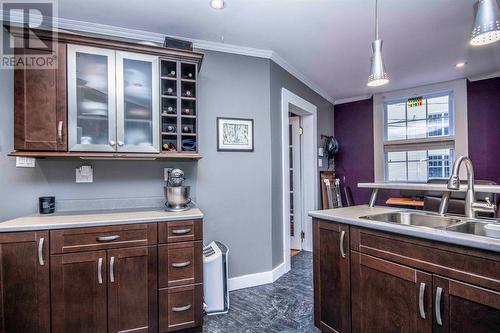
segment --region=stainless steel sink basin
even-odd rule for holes
[[[474,235],[480,236],[493,237],[485,230],[485,226],[489,224],[495,223],[497,221],[473,221],[469,220],[458,224],[447,227],[446,230],[451,231]]]
[[[464,219],[462,218],[450,216],[443,216],[435,214],[429,213],[419,212],[401,211],[396,212],[388,213],[381,214],[371,215],[361,217],[361,218],[369,220],[399,224],[403,225],[420,226],[422,227],[437,228],[443,229],[456,224],[463,222]]]

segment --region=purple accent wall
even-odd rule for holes
[[[373,103],[372,99],[358,101],[334,106],[334,134],[340,145],[340,149],[338,154],[335,158],[335,167],[337,177],[343,180],[344,175],[346,177],[345,184],[351,188],[355,204],[365,204],[369,201],[371,190],[367,189],[360,189],[356,186],[358,182],[370,182],[374,181],[374,162],[373,139]]]
[[[469,156],[473,162],[476,179],[491,180],[500,184],[500,77],[490,79],[472,82],[468,82],[467,87],[468,115],[468,142]]]

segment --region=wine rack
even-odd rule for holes
[[[194,63],[165,58],[161,60],[161,122],[161,138],[162,152],[198,153],[197,90],[198,63]]]

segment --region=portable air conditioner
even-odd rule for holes
[[[209,315],[227,313],[229,309],[228,273],[228,248],[223,244],[217,241],[213,241],[209,245],[205,246],[203,251],[204,287],[204,294],[205,312]]]

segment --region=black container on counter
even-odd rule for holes
[[[47,196],[43,197],[39,197],[39,213],[42,214],[51,214],[55,212],[55,197],[53,196]]]

